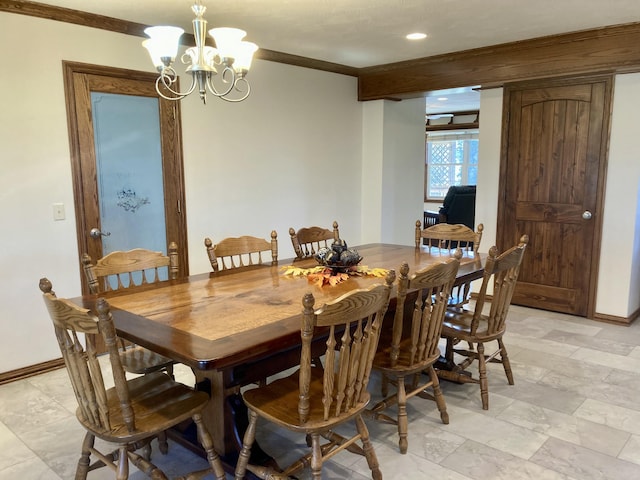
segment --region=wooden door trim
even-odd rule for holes
[[[598,182],[595,194],[595,211],[592,219],[595,223],[593,235],[593,248],[590,262],[591,266],[590,271],[587,305],[587,318],[591,319],[595,318],[596,298],[602,235],[604,198],[608,160],[608,151],[611,123],[613,86],[614,82],[613,74],[608,73],[558,78],[551,78],[531,81],[515,82],[505,85],[503,101],[503,113],[499,178],[499,189],[500,195],[498,201],[497,226],[504,225],[508,217],[506,205],[506,192],[507,158],[509,142],[510,111],[511,97],[514,93],[525,88],[543,88],[591,83],[604,83],[605,85],[602,126],[601,132],[600,159],[598,170]],[[503,249],[509,246],[500,244],[501,234],[500,229],[496,236],[499,248]]]
[[[85,221],[85,206],[86,187],[83,183],[83,173],[81,150],[82,141],[78,134],[78,124],[76,95],[83,94],[76,89],[75,79],[77,74],[88,76],[102,76],[120,79],[147,82],[155,82],[157,75],[153,73],[75,62],[63,61],[63,71],[72,175],[78,250],[80,255],[85,251],[88,244],[88,226]],[[168,184],[179,185],[173,192],[178,204],[174,207],[169,201],[165,201],[165,215],[168,221],[170,215],[177,215],[175,222],[166,222],[166,241],[177,241],[179,246],[179,256],[180,276],[188,276],[188,249],[186,225],[186,211],[184,185],[184,174],[180,106],[180,102],[173,102],[158,97],[162,115],[173,115],[175,130],[168,130],[161,120],[161,140],[163,153],[170,152],[170,159],[163,158],[163,176],[165,192]],[[78,263],[83,293],[88,293],[88,287],[78,258]]]

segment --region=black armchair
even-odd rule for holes
[[[465,225],[473,230],[475,229],[475,211],[476,189],[476,185],[467,185],[463,186],[451,186],[448,191],[443,201],[443,205],[439,210],[439,223],[460,224]]]

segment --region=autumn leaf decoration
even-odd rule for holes
[[[323,266],[318,266],[311,268],[301,268],[293,266],[285,266],[281,268],[286,276],[300,277],[305,276],[309,282],[319,287],[326,285],[333,286],[348,279],[350,275],[357,276],[363,276],[386,277],[388,270],[381,268],[369,268],[366,266],[355,266],[344,272],[335,271],[330,268]]]

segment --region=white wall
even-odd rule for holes
[[[480,109],[482,116],[479,129],[479,150],[478,154],[480,167],[478,171],[476,201],[476,224],[483,223],[484,227],[480,250],[486,253],[490,247],[496,244],[499,173],[500,163],[500,153],[502,122],[502,109],[503,91],[501,87],[496,89],[480,90]]]
[[[362,213],[361,226],[363,243],[371,243],[381,236],[383,222],[381,213],[383,198],[382,188],[383,184],[383,170],[384,160],[383,156],[384,136],[384,99],[363,103],[362,142],[362,183],[361,187],[362,197]]]
[[[425,144],[424,133],[425,103],[423,97],[399,102],[385,101],[384,124],[384,143],[383,147],[384,157],[382,190],[383,194],[383,222],[380,240],[387,243],[411,245],[415,244],[415,222],[423,218]]]
[[[631,74],[617,75],[615,79],[613,109],[606,188],[606,198],[603,215],[602,247],[599,271],[596,311],[613,315],[626,317],[640,308],[640,156],[638,149],[637,132],[637,111],[640,104],[640,74]]]
[[[281,259],[293,256],[287,228],[314,224],[330,226],[334,219],[340,222],[342,236],[353,246],[361,242],[361,201],[362,105],[357,102],[357,80],[351,77],[257,60],[249,76],[253,89],[250,98],[241,104],[230,104],[211,98],[205,107],[196,96],[184,100],[182,110],[190,273],[209,271],[202,238],[247,234],[268,237],[273,228],[279,233]],[[66,60],[150,71],[150,62],[138,38],[31,17],[0,13],[0,56],[8,67],[2,76],[3,107],[0,111],[0,198],[4,207],[0,211],[0,265],[5,279],[0,290],[0,302],[3,306],[0,328],[0,373],[60,357],[59,351],[37,285],[40,277],[49,276],[58,295],[71,298],[80,295],[79,253],[77,247],[67,126],[61,61]],[[67,211],[65,221],[53,221],[52,203],[63,202]]]
[[[278,231],[280,259],[294,256],[288,232],[289,227],[319,225],[330,228],[334,220],[339,221],[341,236],[352,245],[360,243],[361,128],[362,118],[361,106],[356,99],[356,82],[354,78],[268,62],[257,61],[249,78],[252,83],[252,95],[244,102],[235,105],[211,99],[206,107],[196,98],[187,98],[183,105],[183,130],[190,264],[191,274],[210,270],[203,244],[204,237],[219,238],[249,234],[268,238],[272,229]]]
[[[367,102],[363,104],[362,171],[362,221],[363,243],[379,241],[409,245],[414,245],[414,229],[415,221],[422,218],[424,190],[424,163],[425,153],[424,130],[424,118],[425,106],[424,99],[420,98],[400,102],[384,101]]]

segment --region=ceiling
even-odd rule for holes
[[[248,33],[246,39],[266,49],[359,68],[431,56],[555,34],[640,21],[640,0],[538,0],[534,2],[498,0],[333,0],[200,0],[208,8],[205,17],[209,23],[208,27],[229,26],[245,29]],[[149,25],[177,25],[192,33],[191,21],[194,16],[190,8],[194,0],[46,0],[42,3],[84,11]],[[415,31],[428,34],[425,40],[409,41],[404,36]]]

